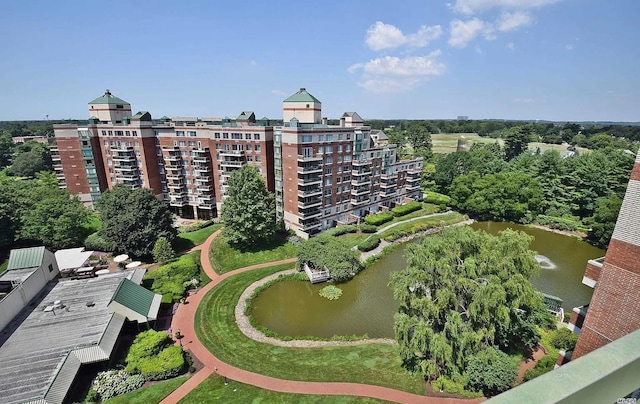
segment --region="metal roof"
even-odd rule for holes
[[[123,279],[119,285],[110,302],[110,303],[114,301],[122,305],[147,318],[155,296],[155,293],[127,279]]]
[[[93,253],[93,251],[85,251],[84,247],[79,247],[77,248],[63,249],[55,252],[55,257],[58,264],[59,270],[69,269],[73,269],[81,267],[90,257]]]
[[[130,105],[129,103],[117,97],[113,96],[109,90],[107,88],[104,95],[93,100],[93,101],[89,102],[89,104],[113,104]]]
[[[309,93],[307,92],[305,88],[300,88],[300,90],[283,101],[284,102],[312,102],[321,103],[319,100]]]
[[[39,247],[35,247],[11,250],[7,270],[11,270],[31,268],[38,268],[42,264],[44,256],[45,249],[44,245]]]

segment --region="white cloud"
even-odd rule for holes
[[[569,44],[568,44],[566,45],[565,46],[565,50],[572,50],[574,49],[573,45]]]
[[[488,40],[492,40],[495,39],[494,29],[493,25],[477,18],[466,21],[456,20],[451,21],[450,26],[451,31],[448,42],[450,46],[463,48],[476,37],[481,34]]]
[[[511,31],[530,24],[532,20],[531,16],[527,13],[523,11],[506,12],[505,10],[501,15],[496,22],[497,29],[504,32]]]
[[[403,45],[414,47],[425,47],[429,42],[439,38],[442,33],[442,29],[440,25],[430,26],[423,25],[416,33],[407,35],[403,34],[401,30],[395,26],[378,21],[367,29],[365,38],[365,42],[372,50],[377,51],[390,48],[396,48]]]
[[[373,59],[367,62],[355,64],[347,68],[350,73],[362,72],[362,80],[357,84],[368,91],[381,93],[390,92],[400,92],[410,90],[422,82],[430,77],[440,75],[444,73],[446,69],[445,65],[437,59],[441,54],[441,50],[437,50],[425,56],[417,56],[402,58],[389,56]]]
[[[510,43],[507,43],[505,47],[510,50],[515,50],[515,44],[512,42],[508,42]]]
[[[452,7],[457,12],[470,15],[483,10],[499,7],[501,8],[522,9],[527,9],[539,7],[561,1],[562,0],[456,0]]]

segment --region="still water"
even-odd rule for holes
[[[406,267],[404,256],[405,246],[401,246],[356,276],[352,281],[338,285],[344,292],[338,300],[330,301],[319,296],[318,291],[327,284],[312,285],[308,282],[293,281],[277,283],[260,294],[253,302],[252,314],[260,324],[282,335],[295,336],[309,335],[327,338],[337,335],[367,335],[372,338],[393,338],[393,316],[399,307],[388,285],[390,274]],[[481,229],[493,234],[508,228],[524,231],[536,238],[530,248],[537,253],[541,268],[539,276],[532,280],[538,290],[563,298],[565,311],[589,302],[593,290],[581,284],[587,260],[604,256],[604,251],[571,237],[509,223],[479,222],[472,225],[473,229]]]

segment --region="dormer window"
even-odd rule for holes
[[[116,107],[118,109],[122,109],[125,107],[121,104],[117,104]]]

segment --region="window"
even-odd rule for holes
[[[338,166],[337,169],[337,173],[341,173],[342,171],[342,166]]]
[[[135,129],[133,132],[132,130],[132,135],[135,136],[137,136],[137,132]]]
[[[327,156],[329,157],[326,157],[324,163],[327,164],[332,164],[333,162],[333,160],[331,156]]]
[[[352,149],[350,144],[347,144],[345,150],[348,153],[350,153]]]
[[[48,268],[49,270],[49,272],[53,272],[53,268],[54,269],[52,264],[49,264]]]
[[[214,138],[216,139],[220,139],[220,134],[221,133],[217,132],[214,134]]]
[[[182,147],[186,146],[186,141],[179,141],[179,146],[183,146]]]
[[[248,140],[252,139],[251,138],[251,134],[250,133],[246,133],[245,135],[245,139]]]
[[[134,141],[134,146],[137,147],[139,146],[139,143],[136,139],[136,141]]]
[[[104,146],[108,146],[109,145],[109,141],[108,140],[104,140],[104,143],[103,141]]]
[[[221,150],[221,144],[217,143],[216,142],[215,149],[217,150]]]
[[[338,140],[343,140],[343,134],[338,134]]]
[[[252,149],[252,145],[251,144],[247,144],[246,146],[246,150],[249,151],[253,150]]]
[[[124,136],[124,135],[123,131],[115,131],[116,136]]]
[[[180,137],[184,137],[185,136],[184,131],[176,131],[176,136]]]
[[[103,130],[101,131],[102,135],[102,136],[106,136],[107,134],[105,130]]]
[[[302,148],[302,155],[305,157],[312,157],[313,155],[313,148],[311,147],[306,147]]]
[[[326,145],[328,146],[325,146],[325,153],[329,154],[332,153],[333,149],[334,148],[330,145]]]
[[[125,136],[130,136],[130,131],[125,131]]]
[[[257,155],[259,156],[255,156],[255,161],[257,162],[261,162],[261,156]]]
[[[312,136],[310,135],[305,135],[301,136],[301,143],[312,143]]]
[[[255,133],[254,136],[254,140],[260,140],[260,134]]]
[[[242,134],[240,133],[232,133],[232,139],[237,140],[241,140],[242,138]]]
[[[261,150],[261,145],[255,145],[255,150],[256,152],[260,152]]]
[[[223,133],[223,139],[229,139],[229,133]]]
[[[337,151],[338,153],[342,153],[343,149],[343,145],[341,144],[337,146]]]
[[[324,135],[318,135],[318,140],[319,142],[323,142],[324,140]]]
[[[196,132],[194,131],[189,131],[188,134],[189,137],[194,137],[196,136]]]
[[[113,134],[113,133],[110,129],[108,132],[108,136],[112,136]]]
[[[346,134],[346,139],[349,140],[351,140],[351,134],[349,133]]]
[[[328,186],[332,185],[332,178],[326,178],[325,181],[325,185]]]
[[[319,154],[323,154],[324,152],[324,148],[323,146],[319,146],[318,148],[318,152]]]
[[[331,134],[327,134],[326,137],[326,141],[333,141],[333,135]]]
[[[329,167],[325,169],[324,174],[327,175],[331,175],[332,173],[332,169],[333,168]]]
[[[109,166],[113,165],[112,164],[112,160],[111,159],[107,159],[109,160],[107,161]]]

